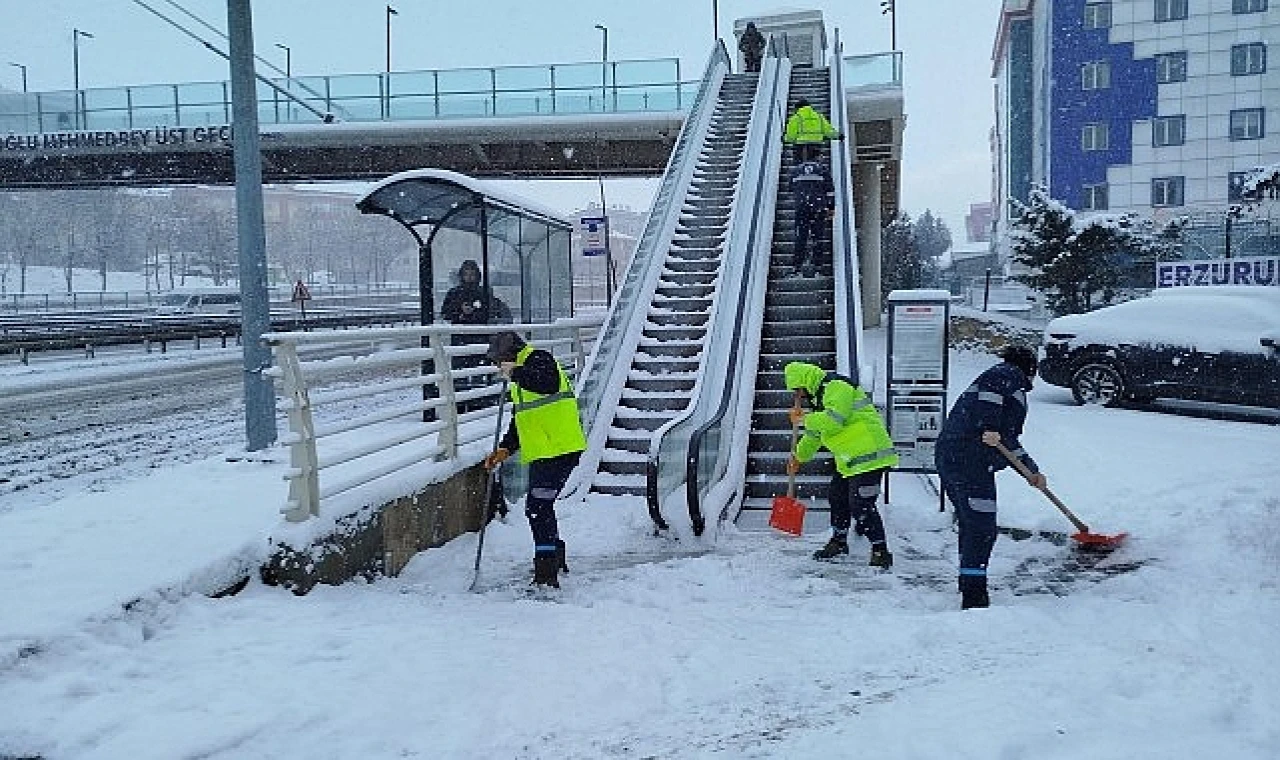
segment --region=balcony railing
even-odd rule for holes
[[[902,53],[897,51],[883,53],[849,56],[843,58],[843,72],[845,88],[850,91],[866,88],[874,88],[902,87]]]

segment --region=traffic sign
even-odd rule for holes
[[[584,256],[602,256],[607,254],[608,238],[608,225],[607,218],[603,216],[580,217],[580,230],[582,237],[582,252]]]
[[[306,284],[300,279],[296,281],[292,294],[291,301],[297,303],[303,302],[313,299]]]

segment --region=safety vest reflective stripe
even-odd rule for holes
[[[986,391],[978,391],[977,396],[978,400],[987,402],[999,405],[1003,405],[1003,397],[997,393]]]
[[[531,401],[513,404],[515,413],[526,411],[542,406],[562,400],[575,398],[574,394],[570,391],[564,390]]]
[[[895,455],[896,451],[891,448],[887,449],[883,449],[870,453],[850,458],[845,460],[849,466],[855,466],[867,463],[883,458]]]
[[[844,425],[848,417],[828,408],[825,413],[834,420],[837,424]],[[865,398],[854,403],[851,407],[851,412],[856,412],[872,405],[873,402],[869,398]]]

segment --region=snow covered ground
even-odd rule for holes
[[[860,545],[849,563],[821,566],[806,557],[824,538],[735,533],[676,547],[649,537],[643,508],[602,498],[561,509],[572,571],[554,602],[522,595],[532,545],[523,517],[490,526],[485,545],[483,594],[468,593],[476,536],[419,555],[399,578],[318,590],[303,598],[254,583],[234,598],[212,599],[184,591],[207,589],[230,564],[253,561],[278,523],[285,455],[229,463],[224,456],[137,474],[102,491],[31,500],[0,515],[0,755],[75,758],[943,758],[959,760],[1193,758],[1267,759],[1280,757],[1279,633],[1280,427],[1137,411],[1074,407],[1066,390],[1041,385],[1032,393],[1026,445],[1049,476],[1050,487],[1098,532],[1130,531],[1129,544],[1094,567],[1073,564],[1072,549],[1041,540],[999,540],[992,565],[993,608],[961,613],[954,587],[954,537],[934,495],[917,476],[894,475],[886,520],[897,562],[891,575],[871,574]],[[1001,525],[1065,531],[1066,521],[1038,494],[1007,472],[1001,476]],[[953,357],[954,393],[994,360],[978,353]]]

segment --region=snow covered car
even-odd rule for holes
[[[1054,319],[1046,326],[1038,375],[1049,384],[1070,388],[1077,403],[1111,405],[1124,400],[1147,401],[1160,397],[1280,408],[1280,288],[1260,286],[1211,286],[1162,289],[1144,297],[1091,312]]]

